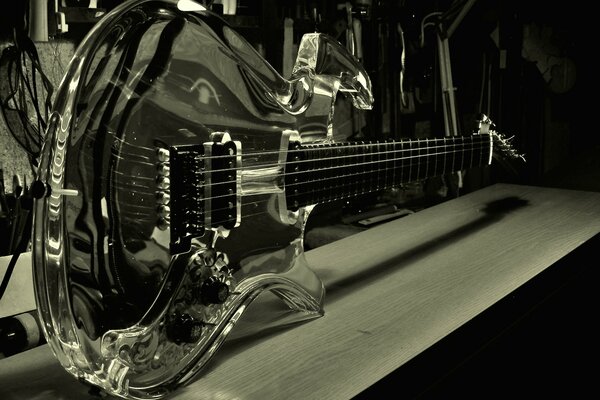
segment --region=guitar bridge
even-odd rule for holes
[[[190,249],[191,239],[202,236],[206,230],[224,231],[239,226],[241,219],[241,201],[239,196],[241,176],[241,142],[232,141],[228,133],[213,133],[211,137],[212,141],[200,144],[169,146],[170,181],[169,190],[170,203],[168,219],[170,224],[170,250],[172,254],[184,253]],[[168,217],[161,214],[162,218]]]

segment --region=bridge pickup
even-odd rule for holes
[[[241,201],[240,197],[241,191],[241,143],[237,141],[232,141],[228,133],[213,133],[211,137],[212,141],[204,144],[205,163],[207,172],[204,188],[205,197],[204,201],[205,207],[205,227],[215,229],[231,229],[238,226],[241,221]]]
[[[189,250],[192,238],[202,236],[205,230],[205,215],[206,209],[204,188],[206,180],[206,170],[203,144],[197,145],[185,145],[171,146],[169,149],[170,171],[171,180],[170,185],[170,249],[172,254],[181,253]]]
[[[241,177],[241,142],[232,141],[227,133],[215,133],[210,136],[213,141],[202,144],[170,146],[169,150],[170,170],[170,232],[171,236],[170,249],[172,254],[182,253],[189,250],[192,238],[202,236],[206,230],[229,230],[239,225],[241,220],[241,201],[239,197]]]

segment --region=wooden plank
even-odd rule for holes
[[[479,314],[589,239],[600,231],[600,193],[498,184],[365,231],[309,252],[307,258],[327,287],[324,317],[301,324],[242,335],[227,341],[205,371],[196,381],[177,392],[175,399],[254,399],[275,398],[298,399],[348,399],[364,390]],[[64,373],[47,348],[43,347],[0,361],[0,397],[4,399],[41,398],[85,398],[86,389]],[[241,322],[240,332],[278,319],[279,305],[266,298],[260,303],[251,307]]]
[[[0,318],[14,315],[33,310],[35,310],[36,306],[32,282],[31,252],[25,252],[20,255],[13,270],[7,287],[3,297],[0,302]],[[0,281],[4,278],[9,264],[13,255],[0,256]]]

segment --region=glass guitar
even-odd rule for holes
[[[320,33],[303,36],[292,76],[285,80],[221,18],[190,0],[168,1],[134,0],[121,4],[94,26],[76,51],[57,94],[34,189],[36,194],[33,249],[35,286],[39,313],[49,345],[66,371],[114,395],[129,398],[160,398],[191,380],[211,358],[247,307],[260,293],[270,290],[290,306],[300,320],[323,315],[324,284],[304,263],[302,230],[314,205],[490,163],[497,136],[492,131],[463,137],[409,141],[333,143],[332,122],[336,95],[342,91],[358,109],[370,109],[372,102],[370,79],[361,64],[336,41]]]

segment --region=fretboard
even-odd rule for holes
[[[390,188],[403,184],[489,164],[491,160],[492,140],[490,134],[476,134],[476,135],[434,139],[376,142],[355,142],[324,144],[296,144],[290,147],[286,164],[285,180],[286,196],[288,207],[294,209],[298,207],[341,199]]]

